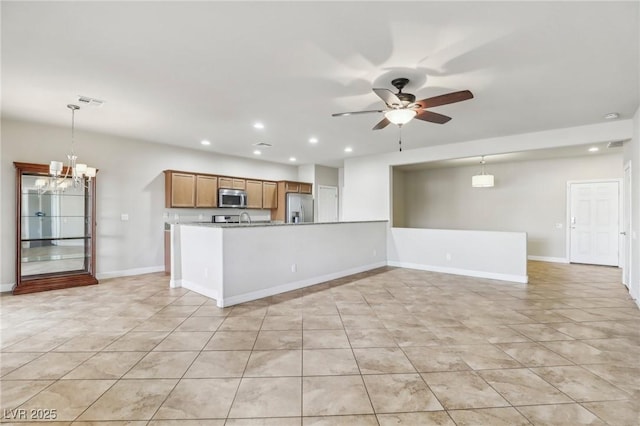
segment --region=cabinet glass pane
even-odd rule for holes
[[[56,240],[36,241],[22,242],[21,257],[21,268],[22,276],[26,276],[55,273],[86,270],[90,258],[89,241],[83,238],[78,239]]]
[[[20,259],[21,263],[21,276],[25,277],[49,274],[60,274],[87,271],[91,262],[91,254],[90,197],[90,192],[86,187],[86,181],[74,187],[72,179],[54,179],[49,176],[22,174],[20,222],[21,228]]]

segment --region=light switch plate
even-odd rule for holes
[[[121,215],[121,221],[128,221],[129,219],[129,215],[125,213],[124,213],[122,214]]]

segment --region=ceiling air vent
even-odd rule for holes
[[[91,98],[86,96],[79,95],[78,100],[79,103],[89,106],[96,107],[101,107],[105,101],[94,98]]]
[[[624,141],[622,140],[618,140],[616,141],[612,141],[608,143],[607,148],[618,148],[623,146]]]
[[[272,144],[267,143],[263,142],[259,142],[254,144],[253,145],[253,146],[265,148],[269,148],[272,147]]]

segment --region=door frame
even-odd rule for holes
[[[618,266],[620,269],[622,261],[621,250],[623,244],[619,234],[623,218],[622,213],[623,208],[621,192],[623,185],[623,178],[612,178],[610,179],[599,179],[577,180],[571,180],[566,182],[566,221],[565,232],[566,250],[565,255],[567,263],[571,263],[571,185],[574,184],[597,183],[605,183],[614,182],[618,183],[618,202],[619,206],[618,211]]]
[[[622,282],[630,291],[633,278],[632,275],[633,271],[631,258],[632,252],[632,240],[631,238],[633,226],[633,211],[632,188],[633,176],[632,161],[627,161],[623,167],[623,172],[622,209],[627,211],[622,211],[622,232],[625,232],[624,238],[622,243],[623,249],[623,265]],[[628,169],[629,179],[628,186],[626,181],[627,173]],[[628,210],[624,209],[628,201]],[[625,227],[626,222],[628,218],[628,227]]]

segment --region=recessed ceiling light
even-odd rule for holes
[[[318,143],[318,139],[316,137],[312,137],[309,139],[309,143],[314,144]]]
[[[614,112],[610,113],[609,113],[605,115],[604,114],[604,118],[608,120],[615,119],[619,118],[619,114]]]
[[[289,160],[291,162],[295,162],[296,160],[296,158],[294,157],[290,157]]]
[[[201,145],[208,146],[212,143],[211,142],[207,140],[203,140],[199,143],[201,143]]]
[[[597,147],[591,147],[587,150],[590,152],[595,152],[599,151],[599,148]]]
[[[253,127],[257,129],[264,129],[264,124],[260,122],[257,122],[253,124]]]
[[[344,152],[345,152],[349,153],[353,151],[354,150],[350,147],[346,147],[344,150]]]
[[[261,151],[259,150],[254,150],[253,153],[255,155],[261,155]]]

